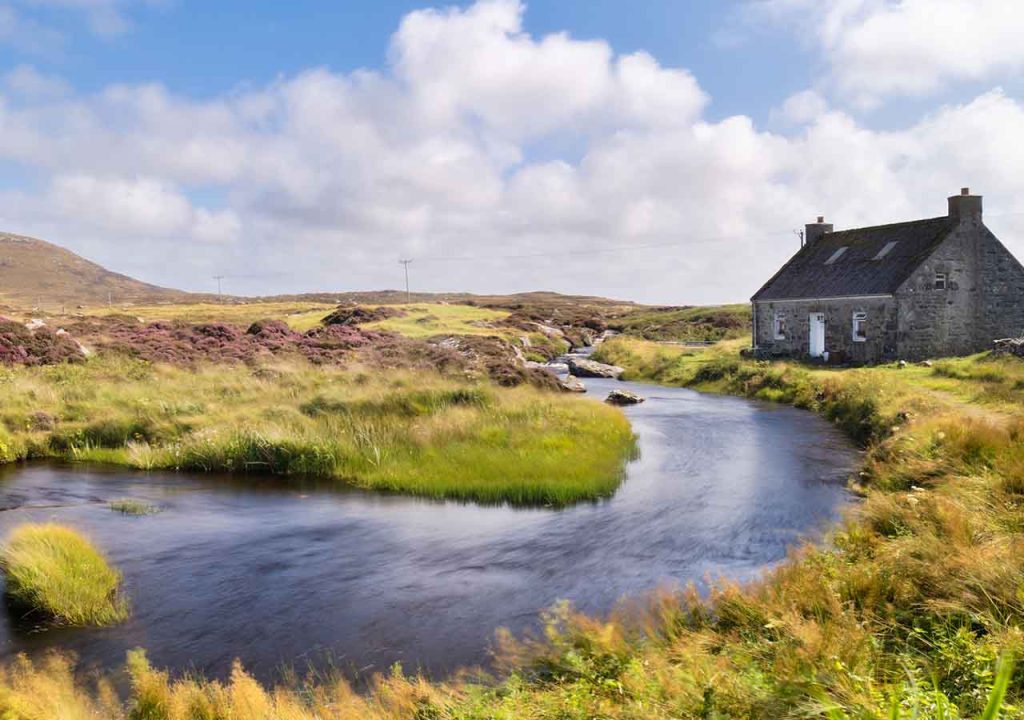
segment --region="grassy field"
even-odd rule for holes
[[[375,680],[368,694],[355,694],[346,684],[322,679],[275,690],[262,689],[239,667],[226,684],[172,678],[151,668],[139,653],[130,658],[133,694],[124,704],[111,700],[109,691],[75,683],[68,660],[53,656],[38,666],[16,663],[0,681],[0,703],[37,703],[20,717],[53,717],[71,707],[82,717],[177,719],[191,717],[481,720],[489,718],[631,719],[718,718],[968,718],[1023,718],[1024,676],[1006,661],[1024,652],[1024,362],[976,356],[921,366],[832,370],[740,360],[729,346],[697,351],[620,338],[603,346],[602,357],[625,366],[632,377],[791,403],[819,412],[846,430],[867,449],[858,485],[864,499],[822,544],[801,547],[762,580],[742,587],[723,581],[705,598],[690,590],[634,599],[606,618],[585,617],[563,604],[548,612],[542,637],[518,640],[500,632],[496,645],[503,678],[489,683],[464,679],[434,684],[396,670]]]
[[[512,335],[511,328],[496,327],[496,323],[509,316],[508,312],[464,305],[425,303],[413,303],[387,306],[406,314],[401,316],[366,324],[363,328],[390,331],[409,337],[424,338],[441,335]]]
[[[108,625],[127,618],[127,606],[119,594],[121,577],[90,542],[71,528],[53,524],[26,524],[15,529],[0,551],[0,562],[6,578],[6,593],[11,602],[24,613],[40,615],[66,625]]]
[[[446,379],[432,372],[370,372],[289,361],[254,368],[246,366],[203,367],[193,370],[110,357],[74,365],[0,369],[0,461],[41,456],[117,464],[142,469],[168,468],[192,471],[305,475],[335,479],[361,487],[433,497],[522,504],[562,504],[607,496],[617,487],[633,444],[631,429],[621,412],[593,401],[525,388],[499,389],[484,383]]]
[[[651,340],[716,342],[723,340],[749,337],[751,310],[749,304],[734,304],[734,305],[667,308],[652,307],[631,309],[627,312],[609,320],[609,326],[625,334]]]
[[[177,320],[193,323],[223,322],[244,325],[248,325],[258,320],[277,319],[285,322],[295,331],[305,331],[317,326],[323,318],[337,307],[333,304],[295,301],[291,302],[212,303],[140,305],[86,308],[85,312],[90,315],[100,316],[128,314],[142,319],[146,322]]]

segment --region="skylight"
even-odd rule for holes
[[[874,256],[873,260],[880,260],[884,258],[898,243],[898,241],[890,241]]]
[[[834,263],[846,252],[848,248],[847,246],[843,246],[836,250],[825,262],[826,265],[830,265]]]

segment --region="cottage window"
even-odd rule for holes
[[[785,316],[781,313],[775,313],[774,318],[774,338],[777,340],[782,340],[786,339],[786,321]]]
[[[854,312],[852,322],[852,340],[855,342],[863,342],[867,340],[867,312]]]
[[[898,241],[890,241],[874,256],[873,260],[880,260],[890,253],[893,248],[898,244]]]
[[[848,248],[846,245],[837,249],[825,262],[826,265],[830,265],[834,263],[846,252]]]
[[[941,290],[945,290],[947,287],[947,273],[936,273],[934,283],[934,289]]]

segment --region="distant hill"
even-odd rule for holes
[[[328,293],[320,292],[231,299],[238,302],[319,302],[335,304],[389,305],[393,304],[442,302],[452,304],[464,304],[513,310],[522,307],[580,305],[590,307],[620,307],[624,308],[639,307],[637,303],[595,296],[567,295],[551,291],[536,291],[499,295],[484,295],[468,293],[442,292],[413,292],[408,295],[402,290],[381,290],[377,291],[352,291]]]
[[[0,232],[0,302],[8,305],[24,307],[40,307],[51,310],[60,306],[91,305],[107,304],[108,300],[116,304],[131,303],[135,304],[194,301],[195,296],[189,293],[148,284],[108,270],[52,243],[33,238]]]

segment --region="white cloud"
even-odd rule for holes
[[[44,194],[35,197],[18,194],[17,202],[21,207],[15,213],[21,216],[44,215],[73,227],[79,232],[98,233],[113,243],[133,240],[137,238],[216,243],[233,242],[239,238],[241,223],[232,210],[216,211],[196,206],[180,191],[164,182],[151,178],[138,178],[131,180],[75,174],[55,176]]]
[[[817,91],[808,89],[794,94],[787,98],[780,107],[771,112],[771,122],[788,126],[797,126],[812,123],[823,115],[828,109],[828,103]]]
[[[797,29],[801,37],[812,40],[830,64],[837,94],[863,107],[874,106],[887,96],[926,96],[957,82],[992,80],[1024,69],[1024,45],[1019,41],[1024,31],[1024,3],[1001,0],[756,0],[747,5],[748,22],[770,21]]]
[[[58,77],[42,73],[32,66],[22,64],[2,75],[2,84],[5,89],[13,94],[38,99],[49,99],[65,97],[70,95],[72,90],[70,84]]]
[[[415,287],[492,292],[545,288],[677,303],[744,299],[795,249],[792,230],[820,213],[844,227],[941,214],[945,196],[965,184],[987,194],[988,211],[1018,210],[1012,198],[1024,197],[1019,138],[1024,131],[1024,106],[998,90],[943,109],[899,131],[874,132],[809,91],[790,98],[779,109],[792,128],[790,135],[768,133],[742,115],[712,122],[703,115],[708,98],[690,72],[663,67],[645,53],[617,56],[606,43],[562,36],[532,37],[522,31],[522,6],[509,0],[489,0],[463,10],[423,11],[409,15],[392,38],[390,69],[339,74],[316,68],[262,87],[196,102],[156,85],[112,86],[92,95],[21,92],[0,99],[0,157],[43,179],[40,191],[0,194],[0,227],[59,241],[98,260],[163,284],[209,290],[211,274],[281,274],[273,283],[250,281],[229,290],[250,293],[392,287],[400,283],[398,256],[413,256]],[[992,223],[1012,249],[1024,253],[1017,222],[1005,215]]]

